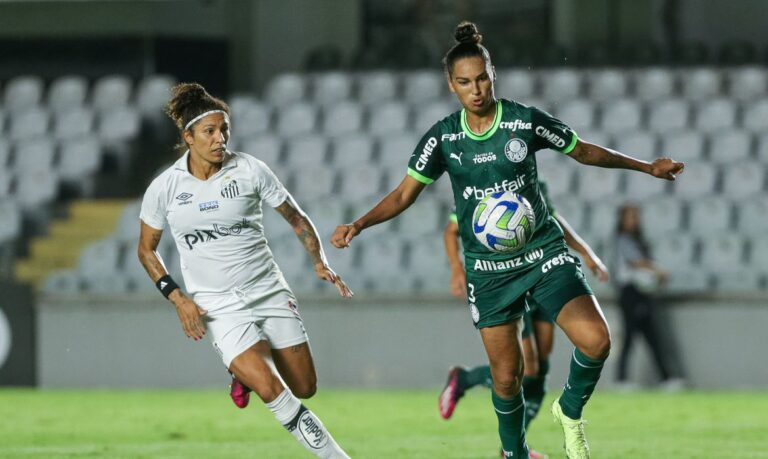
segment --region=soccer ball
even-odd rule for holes
[[[494,252],[514,252],[523,248],[532,235],[535,224],[535,215],[530,203],[522,196],[516,193],[508,191],[499,191],[485,196],[476,206],[472,220],[474,234],[483,246]]]

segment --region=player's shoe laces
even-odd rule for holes
[[[233,376],[232,381],[230,385],[230,396],[234,404],[239,408],[244,408],[248,405],[250,396],[251,389],[241,383],[238,379]]]
[[[556,422],[560,424],[563,430],[564,436],[564,446],[567,459],[590,459],[590,454],[589,447],[585,436],[584,427],[587,422],[581,419],[575,420],[570,418],[564,414],[559,403],[559,396],[554,402],[551,409],[552,414]]]
[[[466,370],[460,367],[452,367],[449,371],[446,384],[439,397],[439,409],[441,417],[447,420],[451,417],[460,398],[463,397],[465,391],[459,381],[459,375]]]

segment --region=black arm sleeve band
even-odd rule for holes
[[[175,289],[180,288],[176,283],[171,277],[171,276],[166,274],[166,275],[162,277],[156,282],[156,286],[164,296],[166,298],[170,297],[169,296]]]

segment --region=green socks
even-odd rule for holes
[[[459,383],[464,390],[468,389],[478,385],[482,385],[489,388],[492,388],[492,380],[490,366],[486,365],[474,367],[460,373],[459,378]]]
[[[525,432],[524,421],[525,413],[523,395],[522,390],[510,400],[501,399],[492,389],[492,401],[498,420],[498,428],[504,454],[504,457],[523,458],[527,458],[529,453],[525,440]]]
[[[560,405],[564,414],[571,419],[581,419],[583,408],[593,392],[600,376],[605,360],[595,360],[585,355],[576,348],[573,353],[570,365],[570,373],[566,382],[563,393],[560,398]]]
[[[549,360],[543,360],[539,362],[539,373],[535,376],[526,376],[523,380],[523,389],[525,396],[525,426],[527,430],[530,423],[535,417],[539,411],[546,391],[546,381],[549,370]]]

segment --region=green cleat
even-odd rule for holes
[[[551,411],[555,421],[561,425],[564,435],[564,446],[567,459],[590,459],[590,454],[589,447],[585,436],[584,427],[587,422],[581,419],[575,420],[568,417],[564,414],[559,403],[559,396],[554,402],[552,406]]]

